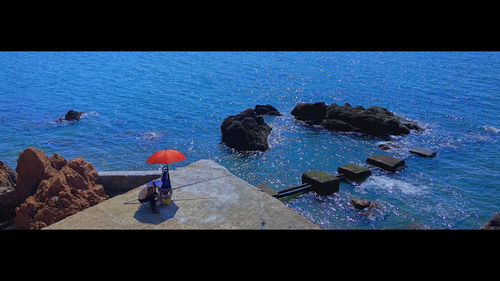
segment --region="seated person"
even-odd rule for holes
[[[153,213],[158,213],[158,211],[156,208],[156,200],[159,196],[156,190],[157,187],[154,181],[152,186],[148,185],[147,185],[141,189],[138,196],[139,202],[144,203],[149,202]]]

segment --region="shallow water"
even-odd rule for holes
[[[184,162],[171,165],[174,169],[200,159],[211,159],[227,167],[231,172],[252,184],[264,183],[277,190],[300,183],[301,172],[313,169],[335,172],[338,166],[350,163],[362,164],[370,154],[384,153],[404,158],[409,168],[394,174],[374,169],[374,174],[361,184],[343,182],[339,193],[324,198],[310,193],[285,203],[325,228],[386,229],[412,228],[435,229],[476,229],[500,210],[499,144],[500,53],[496,52],[0,52],[0,159],[14,169],[19,152],[30,146],[42,149],[49,155],[57,153],[68,159],[82,157],[93,164],[99,171],[116,170],[147,170],[160,168],[144,162],[154,151],[166,148],[178,149],[188,157]],[[296,121],[290,114],[296,103],[317,101],[365,106],[378,105],[417,122],[426,128],[425,132],[383,139],[348,133],[331,132]],[[242,154],[236,153],[221,143],[220,125],[226,116],[235,114],[256,104],[271,104],[284,114],[279,117],[265,117],[266,121],[273,129],[269,137],[270,151]],[[379,202],[383,208],[365,216],[348,204],[349,199],[359,197]],[[422,146],[438,151],[436,158],[421,158],[407,152],[412,146]],[[81,120],[74,123],[56,123],[70,109],[86,112]],[[388,140],[398,143],[401,148],[383,152],[376,145]]]

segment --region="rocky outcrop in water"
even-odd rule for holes
[[[56,122],[67,121],[78,121],[83,113],[84,112],[73,111],[75,110],[69,110],[65,115],[65,117],[60,119],[56,120]]]
[[[329,130],[348,132],[358,132],[370,135],[377,136],[398,135],[409,134],[411,130],[421,131],[422,129],[416,123],[395,115],[386,109],[378,106],[372,106],[366,109],[361,106],[352,107],[348,102],[343,107],[335,104],[327,106],[324,102],[314,103],[300,103],[293,109],[291,113],[296,119],[304,121],[309,124],[316,125],[320,125]]]
[[[15,210],[15,228],[22,229],[39,229],[51,224],[77,212],[108,199],[108,195],[104,191],[103,186],[97,184],[98,173],[93,166],[81,158],[73,159],[69,162],[57,154],[49,158],[43,151],[33,148],[28,148],[21,153],[18,159],[16,191],[18,199],[24,200]]]
[[[276,116],[280,116],[282,115],[277,109],[270,105],[256,105],[254,109],[254,111],[256,114],[257,115],[267,115]]]
[[[265,151],[269,149],[267,138],[272,129],[269,125],[265,123],[263,117],[257,115],[253,109],[248,109],[236,115],[227,117],[221,125],[222,141],[228,146],[240,151]]]

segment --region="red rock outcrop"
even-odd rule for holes
[[[20,197],[25,198],[32,195],[35,191],[38,185],[42,180],[47,179],[55,175],[58,171],[51,164],[49,157],[41,150],[30,147],[20,153],[17,163],[16,171],[17,175],[16,190]]]
[[[109,198],[102,185],[97,184],[98,173],[94,167],[82,158],[72,159],[69,163],[59,155],[55,154],[50,158],[45,155],[42,151],[31,148],[27,148],[19,157],[17,170],[18,174],[18,185],[21,181],[21,186],[15,188],[21,188],[21,192],[25,193],[33,190],[34,194],[27,197],[25,201],[15,210],[16,214],[14,221],[16,229],[40,229],[87,208],[97,204]]]

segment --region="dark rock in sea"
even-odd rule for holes
[[[338,173],[345,175],[349,180],[360,181],[362,181],[371,175],[371,171],[366,167],[361,166],[353,164],[347,164],[349,165],[345,165],[338,168]]]
[[[263,117],[257,115],[253,109],[248,109],[236,115],[227,117],[221,125],[222,141],[228,146],[236,149],[240,151],[265,151],[269,149],[267,138],[272,129],[269,125],[265,123]]]
[[[358,130],[354,127],[343,121],[335,119],[323,119],[320,125],[329,130],[340,131],[345,132],[356,131]]]
[[[498,213],[480,228],[482,230],[500,230],[500,213]]]
[[[302,183],[306,183],[312,185],[312,190],[321,195],[330,195],[334,193],[339,191],[340,184],[338,178],[330,174],[320,170],[312,170],[306,172],[302,174]]]
[[[378,208],[382,207],[378,203],[369,201],[370,200],[362,199],[351,199],[350,202],[356,209],[363,210],[367,208]]]
[[[381,136],[409,134],[412,129],[420,131],[422,129],[415,123],[398,116],[382,107],[376,106],[372,106],[366,109],[361,106],[352,107],[348,102],[343,107],[335,104],[328,106],[323,102],[318,103],[300,103],[293,109],[291,113],[296,119],[311,122],[314,124],[320,124],[326,129],[338,131],[353,131],[375,136]]]
[[[254,111],[256,114],[257,115],[267,115],[280,116],[282,115],[277,109],[270,105],[256,105],[254,109]]]
[[[67,121],[78,121],[83,113],[84,112],[78,112],[73,110],[69,110],[66,114],[64,118],[59,118],[61,119],[56,120],[56,122],[60,122],[64,120]]]
[[[389,171],[394,172],[401,170],[407,167],[404,160],[403,159],[399,159],[394,157],[382,154],[376,154],[378,155],[373,155],[368,157],[366,160],[367,163]]]
[[[427,157],[433,157],[437,154],[436,152],[429,149],[423,148],[413,148],[408,151],[410,152],[420,156]]]
[[[309,121],[316,125],[319,125],[325,117],[326,111],[326,104],[323,102],[313,103],[315,104],[307,103],[300,103],[293,109],[291,113],[296,119],[304,121]]]

